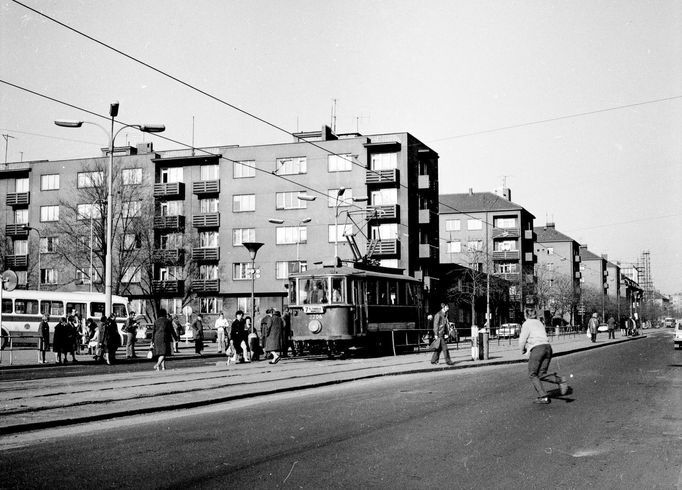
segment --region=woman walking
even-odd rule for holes
[[[154,324],[152,334],[152,340],[153,354],[157,357],[157,361],[153,368],[156,370],[165,370],[165,358],[171,355],[171,346],[174,340],[177,340],[177,336],[173,327],[172,321],[167,317],[167,313],[165,309],[160,309],[158,317]]]

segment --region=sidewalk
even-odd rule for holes
[[[0,381],[0,435],[8,434],[155,412],[189,408],[240,399],[330,385],[362,379],[393,375],[526,362],[519,354],[516,342],[491,340],[489,360],[471,360],[471,349],[461,344],[458,350],[451,346],[450,353],[455,365],[449,366],[442,361],[438,366],[429,363],[431,352],[423,352],[390,357],[337,360],[302,358],[285,359],[274,366],[265,361],[229,365],[223,360],[214,366],[173,369],[173,362],[168,360],[166,372],[152,371],[152,361],[149,361],[149,371],[94,374],[73,377],[14,381]],[[621,337],[614,340],[601,339],[594,345],[584,335],[552,339],[552,345],[555,356],[646,338],[642,336],[633,338]]]

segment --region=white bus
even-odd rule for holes
[[[105,308],[105,297],[104,293],[78,292],[63,292],[28,290],[16,289],[12,291],[2,291],[2,315],[0,327],[2,339],[1,341],[3,349],[10,334],[14,340],[19,337],[37,337],[38,329],[43,314],[48,314],[51,330],[61,317],[78,314],[83,322],[89,318],[93,318],[99,322]],[[120,333],[128,314],[128,301],[125,297],[113,295],[111,300]]]

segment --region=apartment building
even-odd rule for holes
[[[609,273],[607,269],[607,259],[590,251],[585,243],[580,245],[582,302],[590,311],[585,311],[588,316],[592,313],[597,312],[603,317],[606,313],[606,299],[609,286],[607,278]]]
[[[511,201],[511,189],[503,188],[498,193],[486,192],[474,192],[471,188],[468,193],[441,195],[439,211],[439,233],[442,243],[439,258],[440,264],[456,264],[496,275],[510,282],[509,297],[512,305],[509,319],[519,321],[523,319],[523,304],[535,303],[535,287],[536,281],[534,270],[536,259],[534,245],[536,237],[533,225],[534,216],[523,207]]]
[[[238,307],[250,313],[252,277],[250,256],[243,242],[263,242],[256,258],[254,286],[257,308],[284,307],[287,274],[339,257],[341,261],[372,260],[384,266],[397,267],[428,282],[438,268],[438,154],[409,133],[365,134],[335,134],[325,125],[322,130],[296,134],[292,142],[252,146],[225,146],[210,149],[154,152],[150,144],[116,150],[114,177],[115,178],[114,250],[149,249],[150,267],[137,267],[132,257],[128,264],[114,264],[114,290],[136,300],[139,312],[149,306],[144,303],[151,295],[161,298],[161,306],[176,314],[191,311],[211,315],[226,311],[231,315]],[[64,260],[65,254],[53,254],[45,247],[49,225],[65,218],[65,204],[70,198],[78,212],[69,217],[82,225],[77,233],[85,252],[98,251],[97,239],[89,241],[87,230],[102,231],[105,202],[94,193],[92,200],[82,196],[87,185],[100,190],[107,158],[13,164],[0,173],[0,199],[8,205],[3,217],[9,252],[4,265],[20,273],[20,283],[35,289],[40,274],[41,287],[54,289],[101,289],[101,266],[95,258],[94,272],[89,274],[91,261],[83,254],[76,267]],[[32,228],[35,223],[41,237],[23,227],[27,222]],[[145,246],[145,222],[152,231]],[[46,264],[62,257],[49,273]],[[138,263],[145,260],[145,253],[137,254]]]

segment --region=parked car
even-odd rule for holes
[[[675,329],[674,336],[674,347],[675,349],[679,348],[682,344],[682,323],[678,322]]]
[[[520,336],[521,325],[517,323],[505,323],[500,326],[498,330],[498,337],[503,338],[516,338]]]

